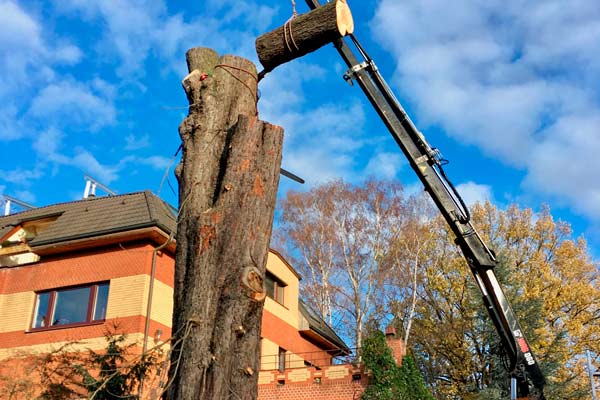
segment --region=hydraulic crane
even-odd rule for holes
[[[494,267],[498,265],[498,261],[471,223],[468,208],[446,175],[443,169],[444,160],[437,149],[432,148],[410,119],[379,72],[374,62],[364,50],[355,36],[351,34],[349,38],[359,54],[359,59],[343,38],[338,39],[333,44],[349,68],[343,78],[350,83],[356,82],[365,94],[408,160],[411,166],[454,233],[456,237],[456,243],[461,249],[482,294],[484,304],[494,324],[509,359],[512,382],[517,384],[512,386],[512,398],[545,399],[543,392],[545,379],[525,337],[516,317],[494,273]],[[309,7],[314,9],[320,6],[319,0],[305,0]]]

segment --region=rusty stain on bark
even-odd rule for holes
[[[253,188],[253,193],[258,197],[263,198],[264,196],[264,186],[261,179],[260,175],[256,174],[255,177]]]
[[[216,237],[216,231],[214,226],[209,225],[205,225],[200,228],[199,231],[202,241],[201,240],[200,254],[204,253],[208,248],[212,242]],[[214,219],[214,214],[213,217]]]
[[[213,225],[217,225],[221,218],[221,214],[219,212],[215,211],[211,216],[211,221]]]
[[[242,160],[239,167],[239,171],[241,172],[245,172],[249,170],[250,166],[250,161],[249,159],[246,159]]]

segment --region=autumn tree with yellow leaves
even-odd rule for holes
[[[600,273],[597,265],[589,256],[585,241],[581,238],[574,239],[569,224],[554,219],[546,206],[539,213],[513,206],[501,211],[490,203],[473,206],[472,218],[484,240],[496,251],[500,264],[496,272],[546,375],[548,381],[547,399],[584,399],[588,397],[589,387],[582,357],[587,349],[600,354]],[[506,397],[509,384],[502,350],[494,328],[488,318],[469,270],[460,252],[452,243],[452,234],[448,232],[442,221],[438,221],[438,241],[431,258],[438,262],[430,264],[423,269],[421,300],[417,309],[419,317],[415,321],[415,347],[419,352],[429,380],[440,398],[450,398],[489,399]]]
[[[418,197],[409,197],[388,182],[370,180],[364,187],[335,182],[316,187],[307,193],[290,193],[283,203],[280,243],[284,244],[305,277],[303,293],[322,311],[324,317],[347,316],[349,310],[340,303],[340,293],[352,293],[354,303],[369,311],[360,317],[376,324],[394,323],[400,328],[434,395],[440,399],[499,399],[507,397],[509,389],[507,362],[497,333],[484,307],[479,290],[459,248],[454,243],[454,237],[441,217],[437,216],[431,204]],[[546,206],[538,212],[513,205],[503,210],[487,203],[473,206],[471,212],[473,224],[500,261],[495,271],[547,378],[546,398],[551,399],[589,399],[589,383],[585,370],[585,350],[600,356],[600,272],[597,262],[590,257],[584,238],[574,238],[569,223],[555,220]],[[350,274],[357,269],[363,272],[362,279],[368,290],[352,288]],[[346,337],[357,338],[363,325],[354,324],[352,331],[340,332]],[[380,228],[385,227],[385,236],[377,236]],[[375,209],[360,205],[377,204]],[[352,259],[363,261],[354,266]]]

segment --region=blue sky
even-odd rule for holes
[[[489,198],[501,207],[514,202],[537,210],[542,203],[550,205],[554,215],[573,224],[576,235],[584,234],[596,256],[600,254],[600,137],[600,8],[594,0],[521,1],[366,0],[349,2],[356,23],[355,33],[372,57],[417,125],[451,162],[446,171],[468,202]],[[85,172],[120,193],[148,189],[156,192],[180,142],[176,128],[185,116],[187,102],[179,81],[186,75],[184,52],[190,47],[204,46],[256,60],[254,38],[283,23],[293,14],[290,0],[118,1],[62,0],[39,2],[0,0],[0,141],[2,160],[0,167],[0,192],[40,206],[82,197]],[[341,78],[345,68],[336,51],[331,46],[276,69],[261,82],[260,118],[285,127],[283,166],[308,180],[305,188],[337,177],[357,183],[367,176],[400,179],[410,191],[420,188],[401,153],[357,87],[349,87]],[[169,186],[177,186],[171,169],[159,195],[176,205],[176,198]],[[280,192],[303,188],[283,177]],[[297,0],[298,13],[309,10],[302,0]]]

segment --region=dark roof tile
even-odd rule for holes
[[[305,302],[301,298],[299,301],[299,309],[302,316],[308,321],[310,329],[314,331],[335,345],[341,350],[346,352],[350,352],[350,350],[346,344],[324,320]]]
[[[128,194],[104,197],[94,197],[78,201],[63,203],[32,209],[6,216],[0,218],[0,238],[6,235],[14,227],[24,222],[59,214],[58,218],[29,242],[31,246],[46,244],[128,230],[150,226],[157,226],[169,234],[176,229],[176,221],[174,209],[149,191]]]

